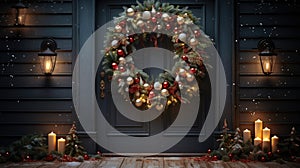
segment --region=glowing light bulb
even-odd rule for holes
[[[266,62],[265,65],[266,72],[270,72],[270,63],[268,62]]]
[[[46,61],[45,66],[45,68],[46,72],[50,72],[51,68],[51,62],[50,61]]]

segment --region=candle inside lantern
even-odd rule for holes
[[[58,152],[60,153],[64,153],[65,149],[65,139],[64,138],[60,138],[59,140],[58,138]]]
[[[246,128],[243,132],[243,139],[244,143],[245,143],[250,140],[251,140],[251,131],[247,129]]]
[[[270,129],[266,127],[263,129],[263,139],[270,139]]]
[[[266,62],[265,65],[265,70],[266,72],[270,72],[270,62]]]
[[[48,134],[48,151],[49,153],[56,150],[56,135],[52,130],[52,132]]]
[[[273,153],[277,151],[277,146],[279,142],[279,138],[275,135],[271,138],[271,141],[272,151]]]
[[[262,139],[262,126],[263,124],[261,120],[259,119],[258,118],[255,122],[255,137],[260,137],[258,138]]]
[[[257,146],[261,144],[261,138],[260,137],[256,137],[254,140],[254,145]]]
[[[262,149],[265,150],[270,151],[270,139],[264,138],[266,139],[263,139],[262,145]]]

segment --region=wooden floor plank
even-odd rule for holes
[[[267,167],[272,168],[288,168],[290,167],[286,164],[280,164],[276,162],[266,162],[264,163]]]
[[[247,162],[247,165],[251,168],[268,168],[266,165],[261,162]]]
[[[126,157],[123,162],[121,166],[121,168],[142,168],[143,162],[143,158],[137,157]]]
[[[217,161],[206,162],[208,163],[206,164],[210,166],[207,167],[212,168],[230,168],[230,167],[226,162],[219,160]]]
[[[185,168],[185,158],[183,157],[165,157],[164,160],[164,168]]]
[[[155,157],[151,158],[152,157],[146,157],[145,159],[144,157],[143,164],[143,168],[164,168],[163,162],[163,158],[159,157]]]
[[[43,164],[37,168],[57,168],[61,166],[61,162],[55,162],[57,161],[53,162],[43,162]]]
[[[200,168],[200,166],[199,162],[195,160],[195,157],[188,157],[190,158],[186,158],[185,161],[185,167],[188,168]]]
[[[227,162],[231,168],[250,168],[247,164],[240,161],[236,161],[232,162]]]
[[[109,158],[103,158],[101,162],[97,165],[97,168],[120,168],[121,165],[124,159],[123,157],[111,157]]]
[[[77,168],[83,163],[81,162],[62,162],[60,166],[58,167],[61,168]]]
[[[97,166],[98,165],[99,165],[101,161],[85,161],[78,167],[81,168],[96,168]]]
[[[40,162],[21,162],[19,163],[11,163],[6,166],[2,166],[4,167],[11,168],[22,168],[20,167],[29,168],[36,168],[42,165],[42,163]]]

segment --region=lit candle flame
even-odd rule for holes
[[[266,62],[265,65],[266,72],[270,72],[270,63],[268,62]]]
[[[50,61],[46,61],[45,66],[46,73],[47,71],[48,73],[51,69],[51,62]]]

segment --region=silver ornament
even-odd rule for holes
[[[162,15],[162,19],[167,22],[169,19],[169,14],[167,13],[163,13]]]
[[[126,59],[124,57],[120,57],[119,60],[119,64],[125,65],[124,64],[126,63]]]
[[[111,42],[111,46],[114,47],[118,47],[119,41],[118,40],[114,40]]]
[[[145,20],[149,20],[151,17],[151,12],[149,11],[144,11],[142,15],[142,18]]]
[[[186,42],[187,35],[185,33],[181,33],[178,35],[178,39],[184,42]]]
[[[189,42],[190,44],[190,45],[194,46],[198,44],[198,42],[195,38],[191,38]]]
[[[162,89],[161,91],[161,95],[166,97],[169,96],[169,91],[166,89]]]
[[[122,27],[120,25],[116,25],[115,28],[115,32],[121,33],[120,32],[122,31]]]
[[[164,106],[160,103],[155,106],[156,110],[160,111],[163,110]]]
[[[133,16],[134,14],[134,9],[133,8],[129,8],[126,10],[127,16]]]
[[[154,89],[157,90],[161,90],[162,88],[162,84],[159,82],[155,82],[154,85]]]
[[[184,23],[184,18],[180,16],[178,16],[177,19],[177,23],[180,25]]]
[[[134,80],[132,77],[128,77],[126,80],[126,83],[129,85],[133,84]]]
[[[141,99],[136,99],[135,104],[137,107],[140,107],[143,103]]]
[[[144,24],[144,21],[140,20],[137,21],[137,26],[141,27],[144,26],[145,22]]]
[[[188,82],[192,82],[194,79],[194,75],[193,75],[189,73],[187,73],[186,78],[186,79]]]

